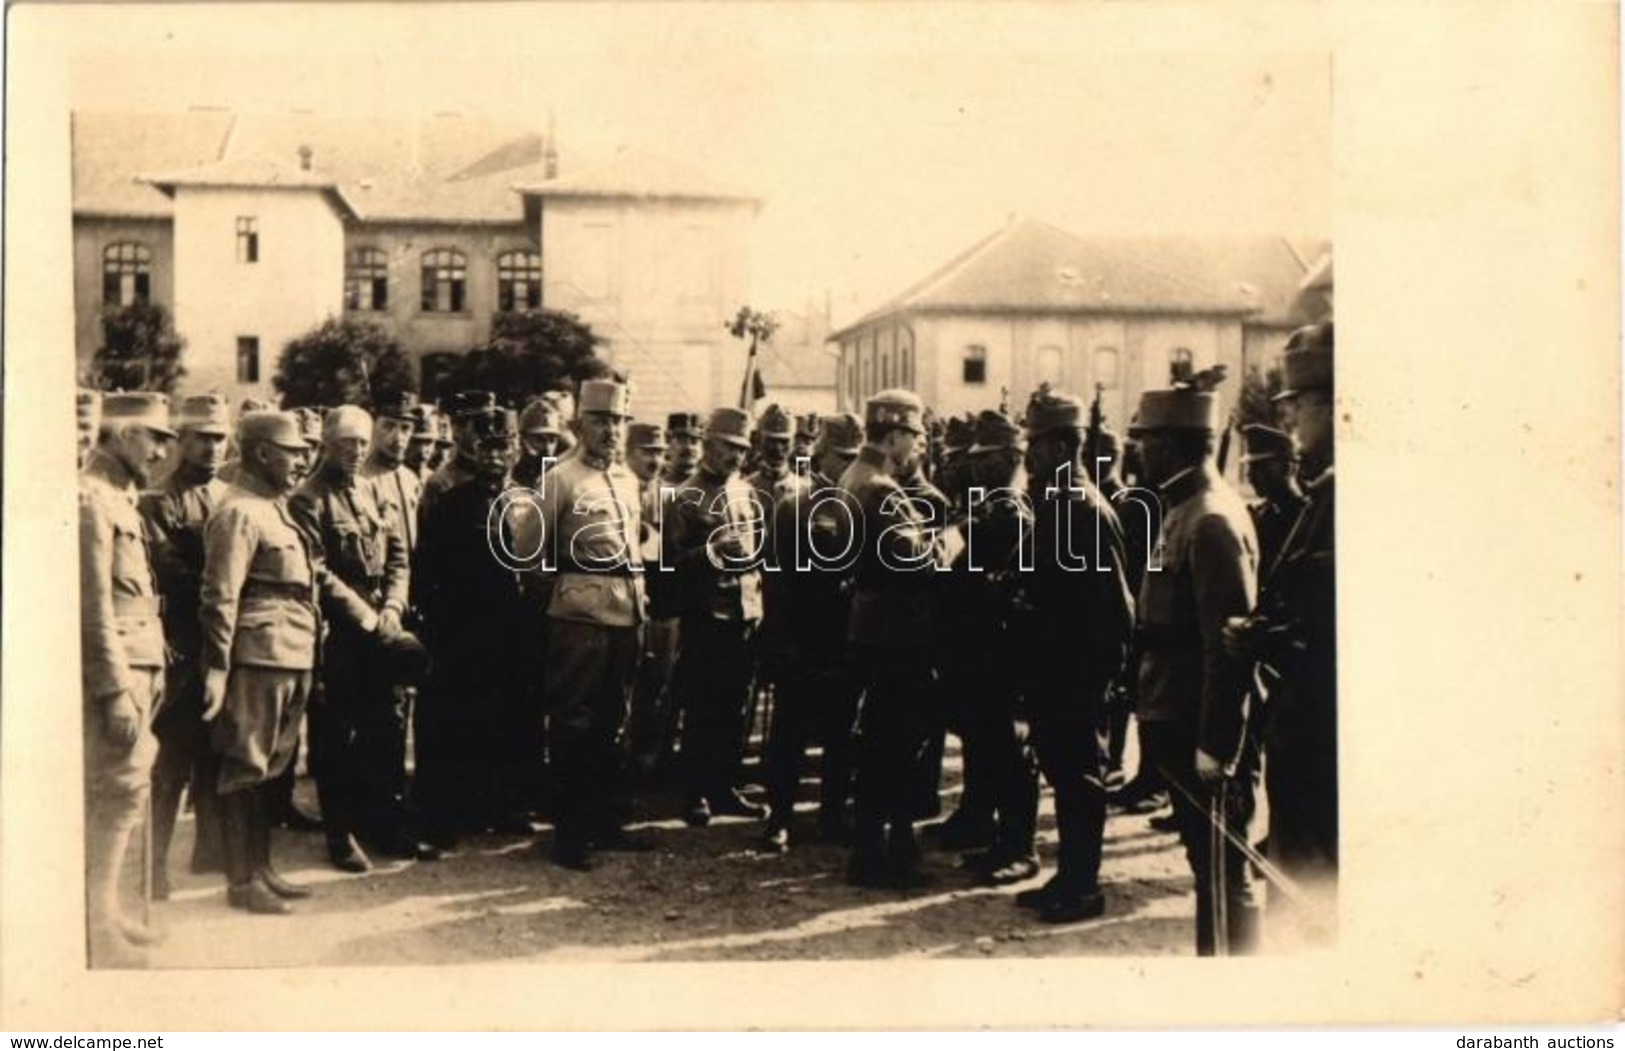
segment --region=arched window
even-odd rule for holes
[[[1194,361],[1193,352],[1187,347],[1175,347],[1170,352],[1170,376],[1171,382],[1189,381],[1194,376]]]
[[[388,273],[387,256],[382,250],[371,248],[356,248],[346,253],[345,308],[352,311],[381,311],[387,309],[388,295]]]
[[[985,345],[971,343],[964,348],[962,359],[962,380],[967,385],[984,385],[987,380],[987,349]]]
[[[466,257],[455,249],[437,249],[424,253],[422,260],[422,285],[421,308],[424,312],[438,312],[461,313],[465,308],[466,276]]]
[[[527,310],[538,309],[541,305],[541,257],[539,253],[528,251],[511,251],[499,256],[497,262],[498,290],[498,309],[504,311]]]
[[[141,243],[113,243],[104,250],[103,301],[108,305],[121,307],[150,300],[150,286],[151,254]]]
[[[1104,346],[1095,348],[1093,355],[1093,381],[1107,388],[1117,388],[1121,383],[1119,351],[1115,347]]]
[[[915,383],[914,370],[914,358],[912,345],[905,343],[901,349],[900,379],[900,385],[912,389]]]

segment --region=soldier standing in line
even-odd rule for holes
[[[96,442],[79,477],[80,576],[88,949],[91,966],[140,966],[146,961],[142,949],[156,940],[151,930],[123,914],[119,889],[130,840],[141,825],[147,807],[150,773],[157,748],[151,726],[164,694],[165,645],[159,599],[149,559],[143,520],[137,506],[139,490],[166,456],[172,439],[166,397],[158,394],[109,394],[104,398]]]
[[[555,577],[547,611],[549,656],[548,723],[554,802],[554,832],[550,857],[559,866],[583,872],[593,868],[592,850],[650,850],[650,843],[625,831],[621,812],[625,772],[620,747],[640,655],[640,630],[645,618],[638,481],[618,460],[630,415],[628,387],[614,380],[587,380],[582,384],[576,425],[577,446],[543,477],[538,501],[516,517],[514,550],[528,557],[545,552],[546,560],[537,570]]]
[[[191,796],[196,823],[190,870],[196,873],[219,871],[223,862],[216,786],[218,762],[209,744],[199,661],[202,649],[199,606],[204,560],[203,526],[228,486],[216,476],[223,465],[231,427],[229,404],[218,394],[186,398],[174,420],[180,436],[175,467],[161,485],[143,494],[140,505],[150,539],[152,560],[163,602],[163,624],[167,647],[166,696],[152,727],[160,745],[152,776],[153,808],[153,895],[165,901],[170,893],[167,858],[184,790]]]
[[[1288,404],[1293,440],[1299,452],[1306,502],[1275,560],[1266,568],[1257,611],[1246,623],[1226,629],[1226,644],[1233,653],[1258,662],[1260,676],[1269,686],[1265,739],[1270,858],[1296,885],[1304,900],[1272,893],[1268,905],[1272,935],[1286,942],[1326,943],[1335,931],[1335,904],[1338,869],[1338,789],[1334,443],[1333,326],[1329,323],[1299,330],[1290,338],[1284,360],[1285,389],[1277,396]]]
[[[77,393],[76,402],[77,428],[77,467],[82,469],[90,453],[95,446],[100,417],[100,392],[80,388]]]
[[[864,538],[856,562],[847,636],[850,667],[862,693],[858,726],[854,842],[846,873],[847,882],[857,886],[909,888],[931,882],[918,867],[919,853],[914,833],[920,772],[933,722],[934,573],[939,555],[924,513],[914,507],[898,480],[910,473],[925,451],[924,405],[911,390],[887,390],[872,397],[865,407],[865,445],[839,482]]]
[[[520,450],[512,472],[513,484],[525,488],[536,488],[540,479],[543,463],[548,457],[557,458],[560,454],[564,429],[562,416],[555,401],[539,396],[526,405],[519,418]]]
[[[1028,409],[1027,427],[1035,519],[1033,541],[1034,571],[1023,581],[1032,615],[1020,634],[1029,647],[1025,680],[1033,748],[1054,795],[1059,843],[1057,872],[1045,885],[1017,896],[1018,905],[1036,908],[1043,923],[1072,923],[1099,916],[1106,906],[1098,886],[1106,815],[1106,708],[1108,693],[1128,659],[1134,618],[1123,538],[1116,515],[1088,476],[1083,450],[1088,411],[1082,399],[1041,389]]]
[[[640,542],[649,617],[644,627],[642,654],[627,732],[627,743],[632,777],[646,786],[673,745],[669,734],[674,722],[670,712],[672,673],[675,665],[681,597],[674,575],[659,572],[664,507],[660,493],[667,441],[663,427],[650,423],[632,423],[628,430],[625,461],[639,483],[641,528]]]
[[[747,476],[746,480],[755,495],[765,529],[771,532],[770,518],[779,498],[804,481],[792,471],[789,456],[795,433],[792,417],[778,406],[770,403],[758,418],[755,434],[755,449],[758,462],[756,469]]]
[[[269,821],[263,798],[265,787],[292,764],[298,745],[298,728],[313,685],[324,608],[370,632],[377,628],[377,614],[356,594],[326,571],[286,504],[304,474],[311,454],[293,413],[253,412],[240,419],[241,469],[238,479],[225,493],[205,526],[205,560],[200,613],[203,641],[205,719],[212,722],[212,743],[220,759],[219,792],[230,907],[271,915],[290,911],[286,900],[308,897],[311,891],[284,881],[272,866]]]
[[[703,423],[699,414],[688,412],[674,412],[667,416],[666,430],[669,446],[664,469],[661,476],[662,482],[675,488],[682,485],[693,473],[698,464],[700,446],[703,435]]]
[[[322,652],[321,690],[311,704],[311,759],[321,803],[329,860],[342,871],[365,872],[372,866],[357,837],[392,857],[433,860],[439,852],[409,836],[404,812],[407,708],[403,689],[422,677],[425,651],[403,624],[408,606],[409,560],[398,511],[383,501],[379,487],[360,478],[370,436],[380,432],[366,412],[355,405],[330,410],[325,420],[322,467],[289,498],[290,511],[313,539],[326,567],[366,603],[376,617],[376,630],[363,632],[353,618],[333,618]]]
[[[422,483],[432,471],[430,465],[433,459],[439,423],[434,406],[419,404],[413,407],[411,415],[412,435],[402,462],[417,481],[420,494]],[[416,524],[414,513],[413,529]]]
[[[714,409],[706,427],[700,465],[678,490],[665,515],[663,537],[665,564],[675,570],[681,593],[681,651],[677,673],[683,722],[681,748],[685,787],[684,821],[697,828],[708,824],[713,815],[763,818],[766,809],[744,799],[735,788],[742,760],[745,711],[754,685],[754,643],[763,612],[759,563],[763,552],[763,527],[753,489],[738,472],[749,447],[750,418],[742,409]]]
[[[793,441],[790,456],[790,469],[799,475],[804,475],[811,470],[811,460],[814,448],[821,432],[821,416],[817,413],[796,415]]]
[[[1253,424],[1240,428],[1247,444],[1243,459],[1248,483],[1260,498],[1248,505],[1259,544],[1259,565],[1264,571],[1273,564],[1305,503],[1294,474],[1292,439],[1287,433],[1263,425]]]
[[[987,409],[977,419],[974,442],[964,464],[966,489],[981,489],[974,503],[967,499],[968,517],[963,527],[966,542],[942,579],[942,649],[938,659],[949,717],[962,745],[963,789],[957,811],[935,831],[939,845],[952,849],[986,848],[965,856],[966,865],[988,884],[1000,885],[1028,879],[1038,871],[1034,848],[1038,774],[1016,729],[1021,684],[1011,669],[1021,666],[1017,639],[1022,561],[1031,566],[1032,509],[1021,472],[1025,443],[1018,427],[1002,412]]]
[[[916,820],[928,820],[940,816],[942,807],[940,793],[947,728],[945,706],[939,700],[930,710],[932,723],[928,730],[925,750],[919,759],[914,785]],[[950,500],[927,476],[928,458],[923,449],[904,466],[897,480],[933,538],[941,537],[949,526]]]
[[[358,476],[371,484],[380,507],[404,543],[408,561],[416,545],[418,506],[421,499],[422,485],[413,469],[406,464],[405,458],[415,435],[418,400],[414,394],[404,391],[377,399],[370,443]]]
[[[495,395],[484,391],[462,391],[448,398],[442,406],[452,444],[448,455],[423,484],[419,499],[419,525],[427,517],[435,500],[445,491],[465,485],[479,475],[476,467],[480,459],[477,449],[479,443],[472,432],[476,420],[484,421],[483,427],[490,423],[489,411],[496,408]]]
[[[534,734],[521,732],[525,718],[536,717],[514,656],[532,642],[524,637],[529,601],[522,595],[516,573],[495,557],[502,546],[518,551],[509,535],[492,535],[491,509],[506,487],[517,439],[513,412],[495,407],[493,396],[482,392],[459,397],[457,458],[432,479],[421,504],[417,555],[413,565],[413,588],[422,622],[422,636],[432,656],[430,675],[419,695],[414,726],[418,765],[413,790],[427,842],[443,850],[454,848],[460,833],[488,831],[529,834],[527,789],[535,782]]]
[[[1159,490],[1164,516],[1155,559],[1161,570],[1145,574],[1139,605],[1140,684],[1139,709],[1152,759],[1170,787],[1180,834],[1197,887],[1197,954],[1247,953],[1255,947],[1258,908],[1252,872],[1242,849],[1256,806],[1259,760],[1253,714],[1248,707],[1248,666],[1225,652],[1222,629],[1231,617],[1244,617],[1254,608],[1257,566],[1256,540],[1246,506],[1213,465],[1218,403],[1213,392],[1193,386],[1144,392],[1132,434],[1139,439],[1146,481]]]
[[[855,459],[862,444],[862,422],[854,413],[825,417],[813,453],[808,486],[792,488],[776,505],[772,562],[776,569],[765,577],[771,615],[763,626],[763,666],[777,677],[777,697],[765,755],[770,818],[764,837],[764,849],[779,854],[789,849],[794,808],[807,746],[815,737],[822,745],[818,819],[819,837],[826,843],[846,843],[852,775],[852,736],[858,698],[845,669],[845,636],[850,578],[838,562],[851,529],[838,511],[843,497],[836,482]]]
[[[435,413],[434,446],[425,465],[426,472],[423,479],[425,483],[444,465],[451,456],[455,445],[452,425],[450,417],[444,409],[437,407]]]

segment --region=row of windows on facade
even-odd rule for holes
[[[420,310],[433,313],[462,313],[467,302],[468,258],[460,250],[440,248],[423,253],[420,266],[421,284]],[[142,244],[124,242],[110,245],[103,252],[103,302],[109,305],[125,306],[150,300],[151,251]],[[360,248],[346,252],[344,308],[353,311],[382,311],[388,309],[390,293],[387,254],[380,249]],[[541,307],[541,254],[528,251],[509,251],[496,256],[495,264],[500,311],[535,309]],[[259,261],[259,240],[254,219],[238,219],[238,261],[251,264]]]
[[[899,351],[895,373],[892,354],[873,354],[868,357],[866,377],[858,359],[847,362],[847,388],[855,396],[862,390],[875,391],[898,385],[911,388],[914,383],[913,348],[905,345]],[[981,344],[967,344],[961,352],[961,382],[969,387],[987,384],[988,347]],[[1093,380],[1106,388],[1115,388],[1121,383],[1119,350],[1112,347],[1097,347],[1093,356]],[[1061,382],[1063,350],[1056,346],[1042,346],[1037,351],[1037,382]],[[1189,372],[1194,362],[1191,349],[1179,347],[1170,352],[1171,369],[1176,373]]]

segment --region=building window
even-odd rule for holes
[[[914,372],[913,347],[909,345],[904,345],[901,351],[900,376],[900,385],[913,389],[914,384]]]
[[[245,384],[255,384],[259,382],[260,371],[259,366],[259,340],[257,336],[238,336],[237,341],[237,382]]]
[[[1117,348],[1104,346],[1095,348],[1093,358],[1093,370],[1094,382],[1106,388],[1117,388],[1120,383],[1120,357]]]
[[[527,251],[516,251],[502,254],[498,258],[498,306],[501,311],[532,310],[541,307],[541,257],[539,253]]]
[[[883,388],[890,389],[893,385],[892,360],[892,356],[889,352],[882,355],[881,362],[881,384]]]
[[[962,360],[962,382],[968,385],[984,385],[987,379],[987,349],[984,345],[972,344],[965,347]]]
[[[151,259],[150,251],[142,245],[133,243],[116,243],[108,246],[104,251],[104,273],[103,302],[108,305],[123,307],[149,300]]]
[[[1189,348],[1177,347],[1170,351],[1169,357],[1170,363],[1170,382],[1187,382],[1191,380],[1194,374],[1194,364],[1193,353]]]
[[[466,281],[466,259],[462,253],[451,249],[438,249],[425,253],[422,258],[422,294],[421,309],[425,312],[460,313],[464,310]]]
[[[1062,367],[1063,353],[1060,347],[1052,345],[1038,347],[1037,356],[1037,382],[1042,383],[1049,383],[1054,387],[1062,384]]]
[[[259,241],[256,217],[240,216],[236,220],[236,258],[239,263],[257,263],[259,256]]]
[[[370,247],[348,251],[346,258],[345,307],[349,311],[381,311],[387,308],[388,292],[388,276],[387,255],[382,251]]]

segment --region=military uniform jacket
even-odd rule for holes
[[[971,507],[967,519],[959,525],[966,542],[939,581],[940,644],[944,647],[941,664],[944,668],[962,666],[967,661],[992,661],[1009,668],[1012,628],[1027,621],[1020,613],[1025,605],[1026,575],[1020,571],[1023,547],[1031,551],[1033,516],[1030,500],[1019,494],[988,494],[990,498]]]
[[[391,522],[403,541],[408,560],[416,544],[417,521],[423,486],[417,474],[404,464],[391,466],[373,457],[363,467],[360,473],[375,489],[375,498],[379,508]]]
[[[315,549],[327,568],[376,610],[389,608],[402,615],[408,602],[409,572],[406,543],[400,532],[398,509],[383,504],[374,485],[362,479],[348,480],[340,472],[328,467],[305,481],[289,499],[289,507],[295,518],[315,541]]]
[[[1336,752],[1336,609],[1334,476],[1329,468],[1306,488],[1307,500],[1277,559],[1268,567],[1260,595],[1261,645],[1263,661],[1280,680],[1270,689],[1267,740],[1272,744]]]
[[[1137,714],[1145,721],[1179,723],[1195,732],[1200,749],[1224,762],[1239,754],[1247,724],[1247,669],[1224,653],[1221,631],[1227,619],[1251,613],[1257,587],[1256,538],[1243,501],[1210,466],[1186,471],[1162,487],[1164,514],[1161,536],[1141,588],[1139,608],[1141,658]]]
[[[418,550],[412,565],[412,592],[421,616],[424,641],[438,654],[502,654],[511,659],[512,637],[525,620],[517,573],[497,560],[494,544],[506,542],[514,553],[526,550],[511,536],[492,536],[491,508],[504,486],[488,484],[465,465],[459,465],[444,488],[427,492],[420,506]],[[506,519],[495,525],[502,530]]]
[[[1044,682],[1065,682],[1081,703],[1088,697],[1103,698],[1106,685],[1121,673],[1128,658],[1136,611],[1129,584],[1127,552],[1119,520],[1103,495],[1092,483],[1075,475],[1069,488],[1040,488],[1034,492],[1033,571],[1022,575],[1023,591],[1031,615],[1018,622],[1018,634],[1027,650],[1025,665],[1029,674]]]
[[[376,616],[366,601],[328,571],[312,551],[310,538],[297,524],[285,500],[271,493],[261,480],[245,471],[226,492],[205,526],[205,560],[200,609],[204,667],[214,669],[248,666],[303,671],[315,668],[323,609],[343,620],[371,631]]]
[[[860,535],[859,552],[854,569],[854,589],[847,631],[848,641],[883,648],[890,646],[929,647],[935,632],[934,604],[935,570],[940,566],[940,553],[925,513],[918,509],[900,484],[886,472],[884,454],[866,445],[840,479]]]
[[[149,559],[143,519],[138,509],[138,492],[128,471],[117,459],[100,450],[91,451],[79,479],[82,679],[85,700],[103,700],[131,690],[130,668],[163,668],[165,661],[165,645],[157,589]]]
[[[840,510],[844,495],[833,481],[814,471],[805,485],[794,486],[779,499],[773,514],[771,565],[775,568],[764,573],[767,619],[763,626],[764,644],[782,649],[795,649],[824,658],[838,658],[844,649],[850,605],[850,574],[828,565],[828,560],[838,559],[848,539],[847,523]],[[803,562],[810,567],[804,571],[796,568]]]
[[[711,473],[703,465],[678,488],[664,518],[663,547],[665,564],[677,573],[683,615],[751,622],[760,621],[763,611],[761,574],[751,556],[762,554],[764,525],[750,485],[736,474],[724,477]],[[738,536],[747,555],[738,565],[714,565],[709,544],[728,533]]]
[[[447,491],[474,481],[476,477],[475,472],[459,457],[454,457],[434,470],[422,484],[419,494],[416,512],[419,530],[432,504]]]
[[[642,531],[641,541],[649,616],[653,619],[669,619],[680,615],[682,596],[680,584],[675,573],[662,573],[659,567],[662,550],[666,505],[662,500],[661,487],[676,486],[658,475],[645,482],[640,482]]]
[[[1301,511],[1304,501],[1294,496],[1287,501],[1277,502],[1265,499],[1254,501],[1248,507],[1254,526],[1259,548],[1259,565],[1262,573],[1272,566]]]
[[[589,459],[578,445],[547,473],[534,513],[516,518],[515,536],[516,550],[528,554],[545,543],[554,580],[546,615],[555,619],[620,627],[637,626],[646,618],[640,531],[642,498],[636,477],[623,464]],[[531,505],[517,505],[528,511]]]
[[[152,563],[163,600],[163,627],[172,660],[193,660],[201,653],[202,637],[199,619],[200,595],[204,564],[204,530],[206,521],[229,486],[219,478],[201,478],[182,465],[156,488],[141,495],[140,508],[147,527]]]

